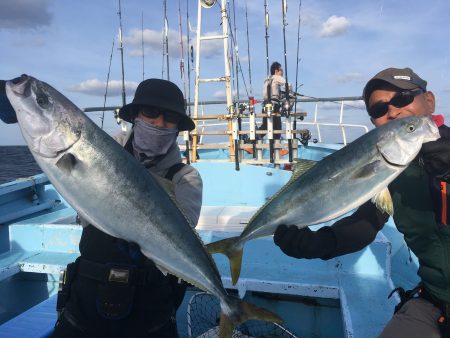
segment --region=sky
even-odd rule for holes
[[[294,84],[300,94],[313,97],[359,96],[366,82],[379,71],[387,67],[410,67],[428,82],[428,88],[436,95],[437,111],[450,120],[450,43],[450,22],[448,18],[450,3],[446,0],[431,0],[426,2],[418,0],[362,0],[358,1],[342,0],[288,0],[285,34],[287,64],[285,60],[281,0],[267,0],[269,16],[268,40],[269,62],[278,61],[283,65],[288,81]],[[0,0],[0,79],[10,79],[25,73],[48,83],[64,94],[80,108],[110,106],[120,106],[122,74],[119,44],[119,0]],[[163,60],[164,0],[122,0],[121,5],[126,103],[132,102],[135,88],[143,78],[168,78],[175,83],[188,95],[188,50],[187,31],[195,53],[198,4],[193,0],[167,0],[167,13],[169,53],[169,73]],[[238,47],[241,70],[237,81],[233,81],[235,93],[238,83],[240,99],[252,94],[257,98],[261,98],[262,84],[267,75],[264,0],[229,0],[231,30]],[[224,72],[222,41],[204,41],[201,48],[200,77],[205,78],[223,76]],[[202,11],[202,35],[215,35],[221,32],[219,4]],[[0,145],[25,144],[17,125],[7,125],[0,121]],[[200,100],[213,100],[224,99],[224,84],[201,85]],[[361,102],[352,104],[348,117],[367,122],[367,116]],[[112,133],[118,128],[110,112],[106,112],[105,131]],[[185,75],[183,82],[180,70],[181,51],[180,12],[184,51]],[[339,114],[339,107],[323,105],[324,114]],[[194,65],[191,64],[190,99],[194,97]],[[303,105],[300,110],[306,110],[311,120],[314,106]],[[94,113],[89,116],[99,124],[101,113]],[[108,79],[108,94],[105,101],[105,92]]]

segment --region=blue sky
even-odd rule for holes
[[[449,59],[450,23],[448,19],[450,4],[447,0],[393,0],[389,1],[371,0],[352,1],[348,0],[302,0],[301,13],[298,83],[303,85],[297,90],[302,94],[317,97],[358,96],[367,80],[384,67],[411,67],[428,82],[428,89],[434,92],[437,100],[437,111],[450,119],[450,68]],[[111,66],[109,93],[106,106],[121,105],[121,71],[118,47],[118,0],[1,0],[0,5],[0,78],[7,79],[26,73],[47,82],[59,90],[81,108],[92,106],[103,106],[107,76],[113,40],[115,41]],[[144,31],[144,78],[162,77],[163,0],[122,0],[122,16],[127,102],[131,102],[135,87],[142,79],[142,16]],[[243,73],[239,80],[241,99],[250,91],[245,13],[247,3],[250,40],[251,81],[254,96],[261,97],[262,81],[266,75],[266,62],[264,20],[264,0],[235,0],[237,38]],[[180,70],[179,0],[167,0],[169,31],[170,79],[183,88]],[[287,0],[288,10],[286,33],[288,81],[296,83],[296,62],[299,1]],[[276,60],[284,64],[281,6],[281,0],[267,0],[270,14],[269,37],[269,62]],[[223,54],[218,42],[204,42],[202,46],[201,77],[214,77],[223,75]],[[203,34],[213,34],[221,31],[219,9],[217,5],[211,9],[203,12]],[[24,143],[17,126],[0,123],[0,145]],[[197,0],[181,0],[182,26],[186,50],[186,8],[188,2],[191,29],[195,30],[197,23]],[[201,100],[223,98],[223,85],[202,86]],[[364,119],[366,115],[361,108],[351,112]],[[112,131],[116,124],[110,119],[105,129]],[[191,31],[190,37],[195,48],[195,32]],[[98,123],[98,113],[91,116]],[[243,77],[247,86],[245,91]],[[185,65],[187,75],[187,58]]]

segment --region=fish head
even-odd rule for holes
[[[416,116],[411,116],[394,120],[378,128],[384,128],[380,132],[380,138],[377,144],[377,149],[388,163],[398,166],[406,166],[418,155],[423,143],[437,140],[440,136],[438,128],[432,118],[429,116],[420,117]]]
[[[30,76],[26,75],[22,76],[7,82],[6,85],[6,94],[17,115],[17,119],[23,136],[31,151],[43,157],[51,158],[56,157],[62,152],[71,147],[81,136],[81,126],[82,122],[72,110],[79,109],[65,97],[49,85]]]

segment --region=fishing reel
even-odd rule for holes
[[[300,133],[300,142],[303,144],[301,145],[307,146],[311,137],[311,133],[309,129],[306,129]],[[316,141],[318,140],[313,140],[314,143],[318,142]]]
[[[293,107],[293,103],[289,99],[285,98],[281,100],[281,108],[280,110],[281,116],[286,117],[288,117],[289,116],[291,112]]]

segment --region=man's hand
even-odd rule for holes
[[[317,231],[311,231],[309,227],[307,227],[300,229],[294,225],[290,226],[284,225],[280,225],[274,233],[274,241],[286,255],[297,258],[327,258],[327,256],[331,255],[335,249],[336,245],[336,240],[333,231],[330,227],[323,227]]]
[[[444,125],[439,128],[441,138],[435,141],[425,143],[422,145],[421,154],[424,162],[425,168],[429,174],[437,177],[442,180],[449,182],[450,180],[450,128]]]

